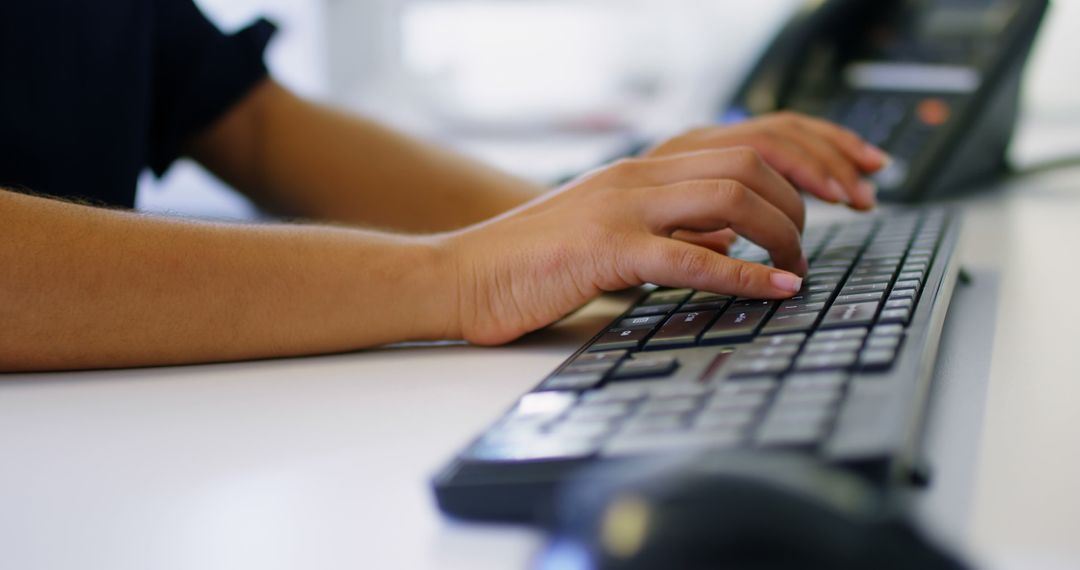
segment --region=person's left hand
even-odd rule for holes
[[[876,189],[873,183],[861,177],[881,169],[888,161],[887,155],[849,130],[824,120],[790,112],[780,112],[748,120],[739,124],[698,128],[669,139],[642,154],[646,157],[745,146],[754,148],[767,163],[797,186],[827,202],[846,204],[855,209],[868,210],[874,207]]]

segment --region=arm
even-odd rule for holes
[[[66,369],[191,363],[342,351],[410,339],[461,338],[481,344],[500,344],[553,322],[599,294],[648,282],[766,298],[786,298],[799,289],[806,266],[798,244],[804,211],[796,190],[747,148],[622,161],[481,224],[453,232],[425,237],[404,237],[355,229],[292,225],[233,225],[180,221],[100,209],[0,191],[0,371]],[[777,268],[734,260],[721,254],[726,244],[676,239],[679,231],[708,237],[728,227],[769,249]]]
[[[171,364],[295,355],[347,350],[409,338],[441,338],[453,335],[435,315],[445,313],[446,292],[434,276],[442,274],[440,253],[431,241],[350,229],[292,225],[245,226],[191,222],[99,209],[0,190],[0,323],[0,370],[67,369]]]
[[[271,80],[265,80],[220,119],[191,142],[189,153],[207,168],[264,207],[293,216],[389,228],[408,232],[427,232],[459,228],[491,217],[521,204],[541,193],[543,188],[416,139],[397,133],[372,121],[350,115],[301,99]]]

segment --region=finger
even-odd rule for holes
[[[639,257],[634,258],[636,275],[641,281],[676,287],[688,287],[706,291],[755,298],[779,299],[791,297],[802,287],[802,279],[792,273],[728,257],[699,246],[672,239],[654,238]]]
[[[825,120],[797,114],[797,121],[805,128],[830,141],[855,163],[862,172],[871,173],[881,169],[889,160],[888,155],[880,149],[864,140],[857,134],[850,130]]]
[[[641,189],[642,217],[653,232],[669,238],[678,229],[700,232],[710,232],[729,228],[767,250],[777,267],[800,273],[806,271],[806,261],[802,255],[799,230],[791,219],[757,193],[735,180],[702,180],[677,183],[663,187]]]
[[[738,236],[733,230],[727,229],[710,232],[697,232],[686,230],[676,230],[670,237],[689,243],[705,247],[718,253],[725,254],[729,253],[731,247],[738,238]]]
[[[812,159],[801,146],[781,135],[770,132],[760,132],[742,137],[745,141],[759,151],[765,160],[769,164],[779,173],[804,190],[827,202],[847,204],[850,200],[847,192],[835,182],[830,184],[831,177],[827,168],[822,162]]]
[[[722,150],[705,150],[658,157],[632,160],[621,163],[613,170],[622,185],[638,187],[645,186],[663,186],[688,181],[716,179],[731,179],[754,191],[786,215],[801,233],[805,220],[805,206],[798,192],[788,181],[765,162],[755,149],[749,147],[738,147]]]
[[[857,208],[866,209],[873,207],[873,201],[867,202],[860,188],[861,179],[856,167],[842,151],[831,143],[808,129],[797,127],[786,131],[784,136],[803,151],[808,159],[821,165],[827,173],[826,185],[830,196],[842,195],[841,202],[848,203]]]

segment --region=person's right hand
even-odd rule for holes
[[[487,345],[504,343],[557,320],[604,291],[613,291],[648,283],[760,298],[786,298],[798,291],[807,266],[799,240],[804,221],[804,206],[796,189],[749,148],[731,148],[621,161],[578,179],[560,189],[491,220],[439,238],[445,255],[451,319],[445,336]],[[769,251],[776,268],[734,259],[723,254],[729,244],[728,228]]]

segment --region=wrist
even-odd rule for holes
[[[408,337],[415,340],[445,340],[462,338],[458,262],[453,240],[446,234],[409,237],[399,262],[407,273],[402,290],[403,302],[411,306],[412,324]]]

